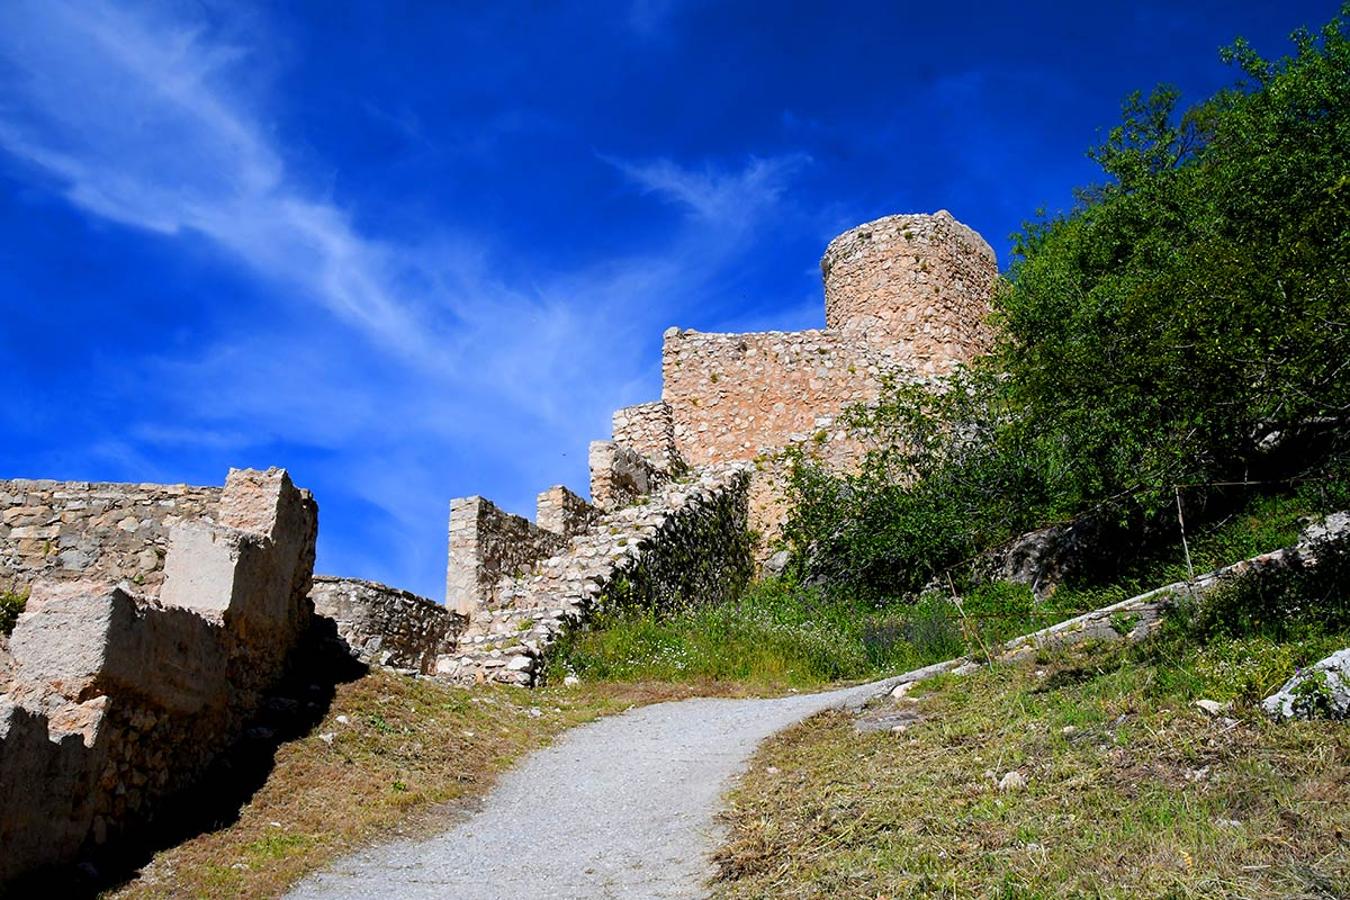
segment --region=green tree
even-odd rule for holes
[[[1107,181],[1076,192],[1077,204],[1069,213],[1028,223],[1014,239],[1014,259],[994,306],[1001,337],[996,351],[938,394],[896,383],[877,408],[855,412],[855,421],[876,444],[858,473],[841,478],[799,459],[793,483],[795,509],[785,531],[801,572],[875,599],[914,590],[935,572],[1022,529],[1095,509],[1136,524],[1171,512],[1174,485],[1248,479],[1264,465],[1263,440],[1316,425],[1343,438],[1350,397],[1350,42],[1340,18],[1316,33],[1297,31],[1292,55],[1269,63],[1240,40],[1221,53],[1243,73],[1238,84],[1183,112],[1170,86],[1126,98],[1121,123],[1089,155],[1102,166]],[[1326,454],[1302,460],[1307,468],[1325,463]]]

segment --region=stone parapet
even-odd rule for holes
[[[652,467],[667,474],[678,474],[684,469],[684,462],[676,446],[672,410],[664,400],[621,408],[614,413],[612,419],[612,435],[614,443],[628,448],[643,456]]]
[[[309,595],[318,512],[309,493],[295,489],[284,471],[231,471],[220,501],[226,518],[248,529],[204,521],[179,521],[170,528],[163,586],[159,596],[136,595],[105,581],[39,579],[13,632],[0,707],[0,883],[37,866],[67,860],[89,842],[96,843],[151,816],[160,800],[193,782],[219,752],[238,738],[312,617]]]
[[[542,529],[523,517],[504,512],[484,498],[475,496],[452,500],[449,530],[449,560],[447,572],[447,605],[462,614],[471,614],[478,610],[495,608],[499,601],[497,591],[502,578],[525,573],[539,561],[555,553],[566,544],[564,535]]]
[[[536,525],[543,529],[568,538],[587,529],[600,514],[600,510],[561,484],[538,494],[536,510]]]
[[[614,442],[596,441],[590,444],[589,459],[591,500],[595,507],[603,511],[618,509],[650,494],[670,478],[666,472],[658,469],[636,451]]]
[[[353,656],[367,663],[425,675],[434,674],[439,660],[454,654],[460,637],[467,623],[467,617],[429,599],[412,593],[365,580],[316,575],[310,594],[316,614],[333,620],[339,637]]]
[[[456,657],[444,666],[440,674],[456,683],[498,682],[533,686],[542,676],[546,650],[566,628],[585,627],[598,611],[634,608],[662,612],[734,599],[753,573],[750,539],[746,526],[750,467],[740,463],[706,469],[669,484],[643,501],[603,514],[589,530],[574,537],[564,551],[540,563],[538,574],[509,580],[501,586],[499,608],[474,614]]]
[[[210,521],[217,517],[222,488],[178,485],[99,483],[17,479],[0,481],[0,591],[14,591],[39,578],[63,580],[93,579],[125,584],[129,591],[154,596],[160,590],[170,528],[179,521]]]

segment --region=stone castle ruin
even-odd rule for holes
[[[534,522],[503,511],[481,496],[451,502],[445,605],[390,587],[356,579],[312,575],[318,507],[282,470],[230,470],[224,488],[0,480],[0,593],[31,595],[11,634],[0,645],[0,883],[42,864],[62,862],[153,815],[160,801],[192,782],[241,735],[316,615],[327,618],[348,652],[368,663],[459,684],[538,684],[548,648],[567,628],[584,627],[599,610],[635,607],[662,611],[733,598],[754,573],[782,516],[780,451],[803,443],[828,465],[847,466],[858,460],[863,445],[835,421],[844,408],[876,401],[887,378],[936,379],[989,348],[986,316],[998,273],[994,253],[980,236],[945,213],[888,217],[852,229],[831,242],[823,258],[826,328],[792,333],[708,334],[672,328],[664,334],[662,398],[615,412],[612,439],[591,444],[589,500],[560,485],[539,494]]]
[[[989,349],[993,335],[986,319],[998,275],[995,253],[978,234],[943,211],[933,215],[894,215],[851,229],[830,242],[821,263],[825,289],[826,329],[797,332],[710,334],[672,328],[664,334],[662,399],[615,412],[612,439],[590,445],[590,502],[558,485],[539,496],[535,523],[503,512],[480,496],[452,502],[447,603],[468,618],[461,654],[440,660],[438,672],[460,681],[489,680],[532,685],[539,675],[542,652],[562,629],[584,622],[594,607],[622,601],[658,609],[688,601],[712,602],[734,594],[748,578],[783,518],[781,450],[803,443],[828,465],[847,466],[859,459],[863,446],[835,421],[847,407],[876,401],[887,378],[938,378]],[[745,537],[747,530],[761,537],[757,551]],[[688,561],[697,561],[697,579],[686,576]]]
[[[0,481],[0,580],[32,591],[0,660],[0,883],[35,866],[67,860],[82,848],[150,817],[158,801],[193,782],[219,752],[237,739],[313,616],[309,593],[318,511],[308,492],[297,490],[284,471],[231,470],[224,489],[25,481]]]

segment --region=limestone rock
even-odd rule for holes
[[[1350,648],[1345,648],[1327,657],[1289,679],[1280,689],[1262,702],[1262,710],[1275,720],[1321,718],[1350,719]]]

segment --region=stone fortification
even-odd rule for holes
[[[612,418],[613,440],[591,443],[589,503],[560,486],[540,495],[536,523],[502,513],[480,497],[452,503],[448,602],[471,619],[459,659],[438,666],[441,675],[464,681],[487,679],[532,684],[538,675],[540,654],[562,628],[584,625],[597,599],[631,591],[635,604],[664,610],[671,593],[661,586],[677,582],[686,596],[724,597],[743,580],[740,560],[750,534],[759,533],[763,560],[783,515],[784,449],[798,447],[829,467],[848,468],[863,455],[866,438],[841,425],[845,408],[877,402],[887,382],[938,378],[990,348],[991,334],[986,318],[998,274],[993,250],[975,233],[944,211],[933,215],[890,216],[850,230],[829,244],[821,263],[826,295],[826,328],[792,333],[710,334],[672,328],[664,334],[662,399],[618,410]],[[691,509],[722,509],[712,526],[678,504],[686,471],[703,493]],[[674,558],[708,577],[697,587],[676,578],[657,561]],[[625,567],[630,557],[645,561],[632,573]]]
[[[992,334],[986,319],[998,272],[993,251],[978,235],[943,211],[935,215],[890,216],[852,229],[831,242],[821,263],[825,281],[827,327],[820,331],[714,334],[671,328],[664,334],[662,402],[624,409],[615,416],[615,442],[638,441],[645,456],[668,434],[674,447],[664,452],[694,467],[733,460],[759,461],[751,492],[751,527],[763,536],[762,559],[783,518],[783,465],[775,457],[788,446],[802,448],[828,467],[847,468],[860,459],[866,444],[838,424],[840,413],[852,405],[875,403],[888,380],[938,378],[989,349]]]
[[[679,474],[686,466],[677,448],[672,411],[665,400],[622,408],[614,413],[612,419],[613,442],[639,453],[654,468],[663,473]]]
[[[827,330],[738,334],[712,334],[672,328],[666,332],[663,353],[663,397],[672,418],[671,428],[680,456],[693,466],[738,459],[750,459],[808,440],[817,445],[846,438],[834,426],[835,416],[850,405],[876,401],[885,377],[905,377],[914,374],[891,349],[853,340]]]
[[[486,499],[475,496],[452,500],[449,528],[450,557],[447,572],[447,604],[459,612],[467,614],[478,608],[494,608],[498,605],[497,588],[503,577],[522,573],[538,561],[560,550],[566,542],[562,535],[542,529],[527,519],[503,511]]]
[[[265,690],[280,675],[289,652],[313,617],[309,596],[318,511],[309,493],[295,489],[284,471],[231,471],[216,511],[219,522],[188,518],[167,526],[167,553],[158,597],[134,593],[105,580],[40,579],[31,584],[31,598],[12,633],[0,705],[0,883],[28,869],[68,859],[83,846],[152,816],[159,800],[192,782],[219,751],[239,737]]]
[[[587,529],[600,514],[600,510],[562,485],[557,485],[539,494],[537,500],[536,524],[543,529],[569,538]]]
[[[827,328],[844,336],[890,347],[919,373],[942,374],[955,363],[989,351],[993,335],[987,319],[998,273],[995,253],[982,237],[943,210],[934,215],[893,215],[861,225],[838,236],[829,244],[822,259]]]
[[[750,466],[743,464],[713,467],[671,483],[636,503],[604,513],[585,531],[573,537],[561,552],[541,561],[528,575],[504,579],[494,594],[499,600],[495,608],[474,609],[457,658],[445,660],[438,673],[461,684],[489,681],[534,685],[542,674],[543,655],[565,628],[584,627],[598,610],[628,607],[665,611],[702,603],[715,603],[734,598],[753,572],[746,522]]]
[[[589,446],[589,459],[591,502],[600,510],[611,510],[626,506],[639,498],[650,494],[668,480],[668,474],[655,466],[640,453],[616,442],[596,441]]]
[[[452,501],[446,603],[469,619],[458,655],[436,652],[437,675],[460,681],[495,680],[529,685],[538,678],[540,653],[563,628],[582,626],[601,600],[666,610],[675,596],[710,601],[729,596],[747,577],[743,562],[752,533],[771,539],[783,515],[783,450],[796,446],[832,467],[849,467],[865,452],[865,437],[842,427],[840,413],[853,405],[874,403],[893,379],[934,379],[989,348],[990,334],[985,318],[997,276],[993,251],[973,232],[942,211],[934,216],[892,216],[852,229],[830,244],[823,260],[827,328],[793,333],[711,334],[670,328],[664,338],[662,399],[618,410],[612,419],[613,439],[590,445],[590,501],[558,485],[539,495],[535,522],[504,512],[481,496]],[[372,615],[356,633],[359,644],[399,630]]]
[[[138,593],[156,596],[162,581],[169,532],[173,525],[184,520],[214,520],[220,499],[221,488],[176,485],[89,483],[23,479],[0,481],[0,591],[13,591],[40,578],[61,580],[90,579],[119,583]]]
[[[433,675],[439,661],[452,656],[467,622],[467,617],[427,598],[370,581],[329,576],[314,576],[311,594],[316,614],[333,620],[338,637],[353,656],[369,664],[389,667],[410,674]]]

